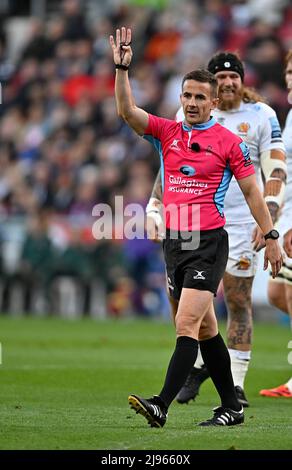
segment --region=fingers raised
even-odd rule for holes
[[[131,30],[132,29],[123,27],[120,29],[116,29],[116,42],[115,46],[118,48],[121,44],[128,45],[131,43]],[[110,40],[111,44],[114,44],[113,36],[110,36]]]
[[[127,31],[126,39],[126,43],[129,44],[131,43],[131,29],[128,28]]]
[[[127,28],[123,27],[121,29],[121,42],[124,43],[126,42],[126,29]]]
[[[111,34],[109,38],[110,44],[111,46],[113,50],[114,50],[116,46],[115,45],[114,39],[112,35]]]
[[[120,29],[117,29],[116,32],[116,46],[117,48],[120,47],[121,38],[121,34]]]
[[[129,28],[122,27],[121,30],[121,42],[127,45],[129,45],[131,42],[131,29]]]

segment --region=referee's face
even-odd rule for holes
[[[186,80],[184,83],[182,93],[180,96],[182,106],[185,117],[185,121],[191,126],[197,124],[203,123],[209,121],[211,112],[217,105],[218,100],[217,99],[212,92],[212,89],[209,83],[204,83],[193,80]]]

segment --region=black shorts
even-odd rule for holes
[[[167,230],[166,237],[163,242],[163,247],[168,281],[169,293],[174,299],[179,300],[181,293],[182,287],[209,291],[216,295],[219,284],[225,271],[228,258],[228,235],[224,228],[213,229],[199,232],[199,244],[197,249],[189,250],[182,250],[182,243],[185,243],[180,235],[178,239],[171,238],[169,230]]]

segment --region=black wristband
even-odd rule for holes
[[[115,68],[117,69],[128,70],[129,68],[130,67],[122,64],[115,64]]]

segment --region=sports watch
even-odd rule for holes
[[[265,235],[264,234],[264,239],[267,240],[267,239],[271,239],[275,240],[279,238],[279,232],[277,230],[273,229],[270,231]]]

